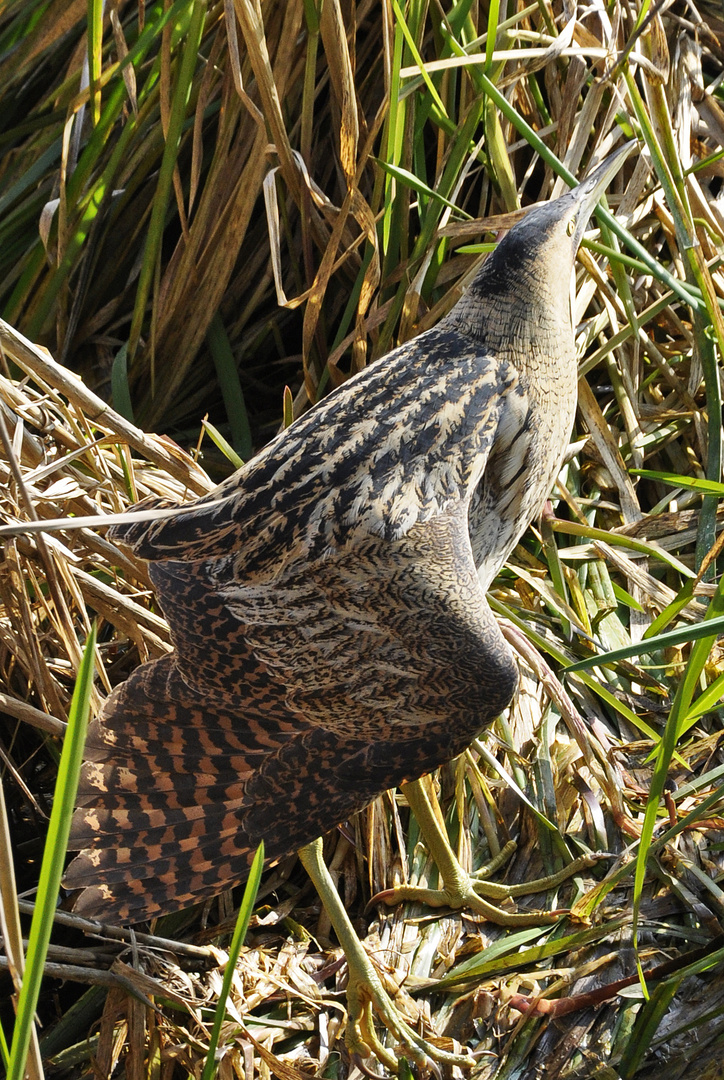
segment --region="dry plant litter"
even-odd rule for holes
[[[566,1077],[719,1076],[724,1020],[722,905],[722,649],[715,639],[685,640],[724,610],[717,562],[721,524],[721,344],[724,119],[721,17],[691,2],[657,5],[462,4],[202,2],[163,5],[8,4],[0,28],[6,155],[0,166],[1,503],[4,522],[115,514],[152,492],[180,502],[208,491],[227,465],[207,439],[202,460],[193,451],[204,411],[241,455],[360,366],[437,320],[455,301],[476,260],[471,243],[492,242],[527,203],[561,193],[546,147],[575,175],[633,133],[643,148],[608,200],[615,218],[644,248],[631,255],[606,228],[581,252],[575,308],[582,373],[578,422],[550,514],[527,537],[495,584],[491,598],[521,663],[521,691],[511,711],[433,782],[462,863],[476,869],[517,841],[517,850],[497,874],[513,885],[556,871],[578,853],[606,851],[610,857],[520,906],[572,910],[559,923],[510,932],[472,917],[413,906],[364,912],[368,897],[399,882],[437,883],[400,794],[388,793],[328,840],[328,858],[360,931],[404,1014],[428,1037],[472,1049],[475,1078]],[[0,573],[0,754],[11,829],[0,862],[14,854],[18,891],[31,899],[70,695],[92,618],[99,620],[94,707],[136,664],[171,647],[144,568],[93,529],[6,537]],[[59,911],[48,962],[39,1051],[51,1075],[201,1076],[237,896],[231,895],[141,933],[90,925]],[[219,1070],[223,1077],[360,1076],[344,1050],[344,964],[304,877],[291,861],[268,872],[228,1003]],[[634,655],[564,675],[563,669],[598,652],[636,647]],[[682,629],[679,641],[645,652],[641,635]],[[638,839],[654,830],[643,888]],[[656,777],[679,786],[651,802]],[[636,960],[648,974],[649,1000],[641,992]],[[7,946],[0,977],[11,993]]]

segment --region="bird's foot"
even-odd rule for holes
[[[399,1058],[406,1057],[422,1067],[436,1071],[438,1066],[473,1067],[473,1056],[453,1053],[424,1040],[402,1017],[382,984],[381,979],[353,928],[322,858],[321,841],[316,841],[300,850],[300,858],[317,888],[347,959],[348,969],[348,984],[347,988],[348,1016],[345,1040],[351,1053],[363,1058],[374,1056],[393,1074],[399,1071]],[[375,1019],[390,1033],[395,1044],[394,1050],[382,1044],[375,1028]]]
[[[401,1057],[407,1058],[424,1070],[439,1073],[439,1066],[457,1066],[470,1069],[476,1061],[470,1054],[457,1054],[443,1048],[424,1038],[405,1021],[384,988],[369,959],[365,956],[367,962],[360,970],[353,961],[349,966],[349,980],[347,988],[348,1018],[346,1033],[346,1044],[351,1053],[367,1058],[372,1054],[392,1073],[397,1074]],[[394,1048],[384,1046],[377,1034],[375,1020],[385,1028],[395,1042]]]
[[[598,855],[581,856],[557,873],[517,885],[505,885],[488,881],[487,877],[510,858],[516,846],[512,840],[504,847],[499,855],[474,874],[467,875],[456,861],[443,878],[444,888],[432,889],[416,886],[401,886],[379,892],[371,900],[368,906],[378,903],[393,906],[406,901],[418,902],[430,907],[470,911],[498,925],[509,927],[543,925],[555,923],[568,909],[548,911],[529,910],[524,912],[516,912],[499,907],[490,901],[505,901],[520,896],[546,891],[559,885],[564,881],[596,863]]]
[[[595,864],[599,856],[581,856],[558,873],[526,883],[510,886],[490,882],[486,879],[509,859],[517,845],[510,841],[496,857],[474,875],[469,875],[463,870],[450,845],[429,779],[425,777],[402,786],[405,796],[416,818],[425,841],[439,871],[443,887],[437,890],[414,886],[402,886],[377,893],[368,906],[380,902],[391,905],[406,901],[416,901],[435,908],[448,907],[457,910],[468,910],[496,924],[509,927],[533,926],[555,923],[567,910],[517,912],[505,910],[491,903],[554,888],[583,869]]]

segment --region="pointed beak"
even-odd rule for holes
[[[575,230],[573,234],[574,250],[577,250],[589,221],[599,201],[611,180],[618,172],[624,161],[637,145],[636,140],[631,140],[608,156],[603,162],[571,192],[575,208],[572,219],[575,223]]]

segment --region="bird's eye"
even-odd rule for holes
[[[574,234],[575,230],[576,223],[574,218],[571,218],[568,222],[566,227],[567,235],[571,236]]]

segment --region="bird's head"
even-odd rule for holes
[[[525,308],[530,318],[537,322],[542,308],[551,317],[570,321],[569,296],[571,277],[577,252],[590,218],[609,183],[636,144],[631,141],[610,155],[574,189],[553,201],[533,208],[502,239],[480,268],[466,293],[447,318],[474,335],[478,324],[481,336],[488,336],[489,326],[488,313],[505,306]]]

